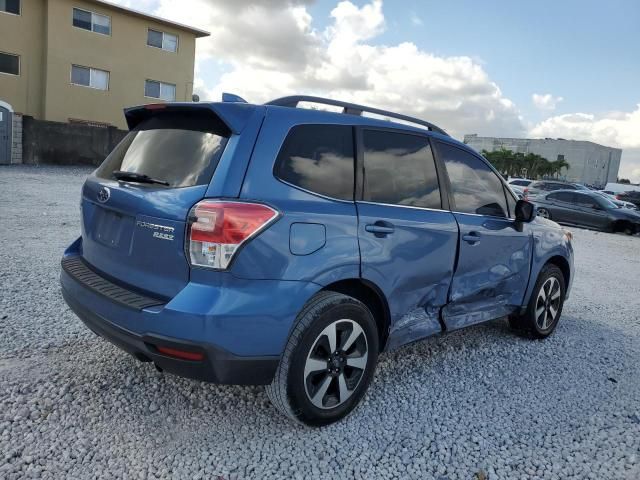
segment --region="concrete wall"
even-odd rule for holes
[[[10,164],[22,164],[23,148],[23,116],[18,113],[14,113],[12,117],[12,134],[11,157]]]
[[[560,154],[571,167],[562,171],[560,177],[568,181],[603,186],[609,182],[616,182],[623,150],[604,146],[592,142],[558,139],[530,139],[481,137],[473,135],[465,135],[464,142],[479,152],[483,150],[492,151],[503,148],[521,153],[532,153],[540,155],[550,161],[557,161]]]
[[[23,119],[23,152],[22,159],[25,164],[92,165],[98,166],[128,132],[112,127],[102,127],[38,120],[26,115]]]
[[[0,12],[0,51],[20,56],[20,76],[0,74],[0,99],[12,105],[14,111],[34,116],[40,118],[43,114],[44,103],[45,59],[45,37],[44,33],[46,26],[46,0],[22,0],[20,16]]]

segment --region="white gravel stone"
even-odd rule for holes
[[[58,290],[59,262],[63,250],[79,235],[79,189],[90,168],[7,166],[0,169],[0,478],[221,478],[225,479],[354,478],[400,478],[473,479],[480,473],[487,479],[640,478],[640,238],[575,229],[576,275],[573,291],[556,333],[544,341],[534,341],[515,335],[503,319],[431,339],[382,356],[373,382],[362,404],[344,421],[318,430],[297,426],[275,413],[261,387],[215,386],[161,374],[92,334],[66,307]]]

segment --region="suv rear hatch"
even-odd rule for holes
[[[85,183],[81,201],[82,218],[83,258],[89,267],[110,280],[158,298],[173,298],[189,281],[189,265],[185,252],[186,220],[191,207],[205,196],[210,182],[231,135],[231,129],[209,108],[167,108],[163,105],[153,105],[135,110],[128,118],[132,130]]]

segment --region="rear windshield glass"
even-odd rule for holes
[[[186,187],[190,186],[208,184],[218,163],[227,141],[228,133],[221,128],[219,121],[207,122],[203,115],[167,113],[163,115],[156,115],[142,122],[122,140],[96,171],[96,176],[107,179],[114,179],[113,172],[120,171],[143,175],[168,184],[168,188]]]

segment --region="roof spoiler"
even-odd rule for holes
[[[196,111],[201,114],[208,111],[217,118],[234,134],[240,134],[258,107],[237,101],[236,102],[214,103],[162,103],[142,105],[124,109],[124,114],[129,130],[133,130],[143,121],[161,112],[192,112]]]

